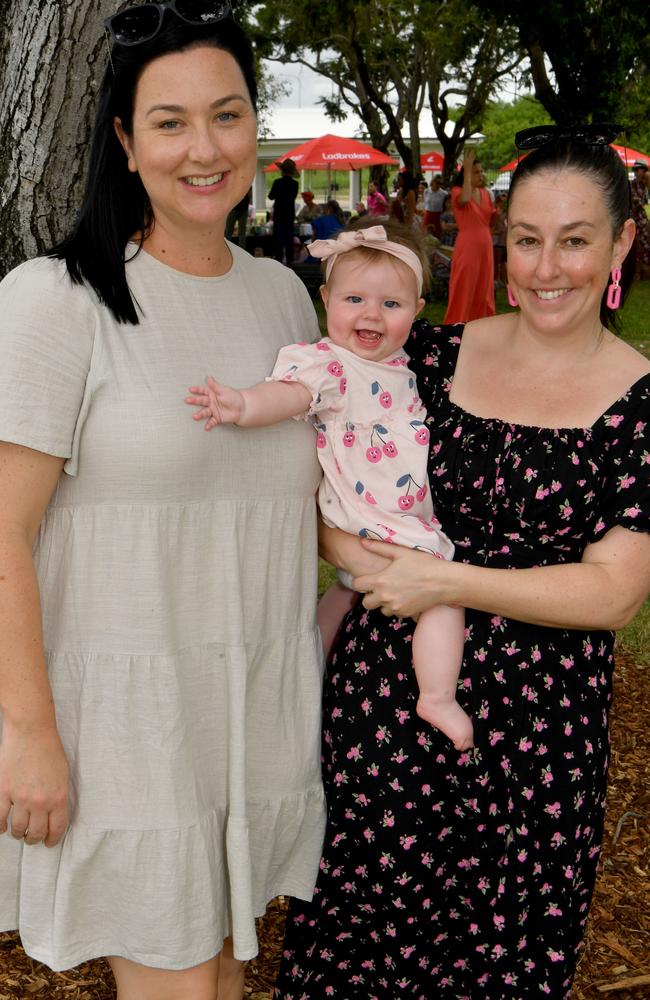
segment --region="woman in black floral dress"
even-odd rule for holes
[[[430,482],[437,515],[456,546],[456,562],[448,563],[382,543],[363,543],[325,528],[324,547],[331,560],[360,574],[355,582],[366,594],[344,623],[325,681],[323,752],[329,816],[320,876],[312,904],[292,901],[276,998],[287,1000],[503,999],[568,998],[595,879],[604,812],[614,631],[634,615],[650,587],[650,364],[609,332],[612,316],[604,291],[612,269],[624,267],[624,287],[634,262],[623,263],[634,236],[625,171],[608,146],[554,138],[523,160],[513,179],[509,205],[508,262],[511,289],[521,305],[519,312],[448,328],[417,323],[408,350],[430,418]],[[415,714],[417,689],[411,665],[409,617],[438,602],[467,606],[465,659],[458,698],[473,718],[475,749],[461,754]]]

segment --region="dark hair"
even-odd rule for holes
[[[161,30],[151,41],[131,46],[113,45],[109,62],[100,88],[92,136],[84,197],[72,232],[45,254],[65,261],[72,281],[77,284],[88,283],[119,322],[139,324],[136,306],[127,283],[124,254],[127,241],[139,233],[141,249],[143,238],[154,222],[148,197],[139,176],[129,171],[126,156],[114,130],[114,118],[120,118],[124,132],[131,135],[135,91],[140,76],[148,64],[160,56],[201,46],[209,46],[228,52],[239,65],[248,88],[252,103],[256,109],[257,91],[253,52],[249,40],[239,25],[230,17],[212,25],[189,25],[170,12],[165,14]]]
[[[520,161],[513,175],[508,195],[508,206],[512,205],[514,195],[518,185],[541,171],[570,169],[589,179],[601,189],[610,221],[613,239],[617,239],[627,219],[631,217],[631,196],[627,172],[617,153],[608,145],[593,145],[565,138],[552,141],[541,147],[532,151]],[[621,268],[621,305],[625,300],[633,282],[635,265],[635,255],[633,247],[623,262]],[[607,290],[605,289],[601,300],[600,321],[606,329],[617,330],[617,312],[606,307]]]
[[[404,246],[411,250],[419,258],[423,272],[423,294],[430,288],[430,263],[424,242],[424,236],[420,231],[391,217],[369,217],[365,216],[350,221],[343,231],[348,232],[371,228],[379,225],[385,228],[388,239]],[[385,259],[387,255],[384,251],[361,244],[358,248],[349,253],[362,253],[371,260]]]
[[[418,183],[413,173],[407,170],[405,170],[400,172],[399,177],[401,180],[400,186],[402,190],[402,196],[405,196],[412,190],[417,193]]]
[[[342,225],[345,223],[345,217],[338,201],[335,199],[330,198],[325,202],[324,211],[335,216]]]

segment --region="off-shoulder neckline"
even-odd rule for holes
[[[546,425],[527,424],[496,417],[485,417],[478,415],[454,402],[450,398],[450,394],[453,384],[455,369],[455,363],[450,377],[443,386],[448,405],[465,417],[481,423],[496,425],[515,430],[557,433],[573,433],[592,434],[599,424],[604,421],[607,416],[611,415],[617,406],[625,401],[630,394],[642,383],[647,381],[650,388],[650,372],[647,372],[632,382],[628,388],[609,404],[593,423],[587,426],[566,426],[554,427]],[[465,324],[447,325],[447,329],[452,330],[456,327],[461,327],[454,337],[460,347]],[[432,329],[445,329],[445,324],[431,324]],[[456,362],[458,355],[456,351]]]

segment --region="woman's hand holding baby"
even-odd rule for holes
[[[389,565],[379,572],[356,577],[353,582],[355,589],[364,593],[363,604],[369,610],[380,608],[385,615],[417,618],[424,611],[437,605],[451,605],[461,603],[454,591],[453,583],[460,565],[433,557],[430,553],[388,543],[363,539],[361,543],[365,549],[390,561]]]

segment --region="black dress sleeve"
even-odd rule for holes
[[[611,528],[619,525],[634,531],[650,532],[650,374],[635,384],[601,419],[608,455],[607,471],[599,514],[594,529],[592,541],[600,540]]]
[[[416,376],[419,393],[426,407],[431,409],[440,392],[448,393],[454,373],[463,330],[463,324],[449,325],[434,325],[423,319],[415,321],[405,348],[410,360],[410,367]]]

